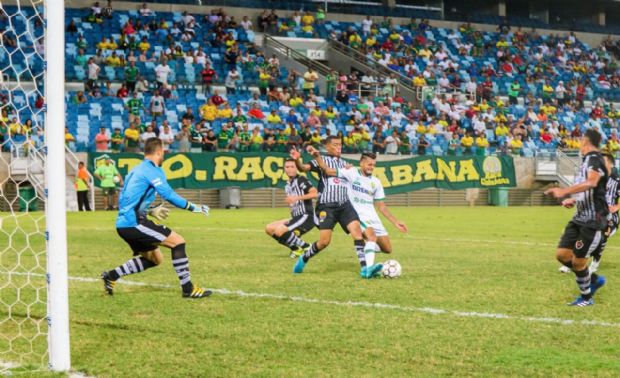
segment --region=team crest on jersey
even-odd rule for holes
[[[336,177],[334,179],[333,177],[333,181],[335,184],[339,184],[340,183],[340,179]]]
[[[319,222],[323,222],[325,219],[327,215],[325,211],[321,211],[319,214]]]
[[[581,249],[583,248],[584,244],[582,240],[578,240],[575,244],[575,248],[580,250]]]

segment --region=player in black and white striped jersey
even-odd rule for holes
[[[348,190],[348,182],[343,178],[328,176],[322,171],[315,159],[307,163],[303,163],[299,151],[292,149],[289,156],[296,161],[298,169],[303,172],[313,171],[319,174],[318,197],[316,212],[320,233],[319,240],[312,244],[298,259],[293,271],[295,273],[302,273],[307,262],[330,244],[334,226],[338,223],[346,233],[350,233],[354,241],[354,246],[361,268],[361,278],[371,278],[382,270],[382,264],[377,264],[367,267],[364,250],[365,244],[358,215],[349,199]],[[325,144],[327,155],[322,157],[326,165],[332,169],[346,168],[348,164],[341,158],[342,144],[341,139],[335,136],[331,136],[326,139]]]
[[[552,188],[544,192],[557,198],[572,197],[562,200],[562,206],[569,208],[576,207],[575,215],[568,223],[561,237],[556,250],[556,257],[559,262],[574,272],[581,295],[568,305],[580,307],[594,305],[593,295],[606,283],[605,277],[597,275],[589,270],[588,259],[598,247],[603,237],[603,233],[607,228],[607,218],[609,210],[606,200],[606,190],[609,173],[599,147],[602,138],[599,132],[592,128],[586,131],[580,142],[580,151],[583,161],[575,179],[575,184],[565,188]]]
[[[607,240],[616,233],[620,222],[618,211],[620,208],[618,201],[620,197],[620,178],[617,170],[615,167],[615,160],[614,156],[608,153],[604,153],[605,164],[609,173],[609,177],[606,188],[606,202],[609,207],[608,224],[607,230],[603,234],[602,240],[598,248],[592,254],[592,261],[589,267],[590,272],[595,272],[598,270],[603,252],[607,243]]]
[[[318,191],[306,177],[299,175],[294,159],[287,159],[284,164],[284,170],[289,179],[285,187],[286,199],[291,211],[291,218],[274,221],[266,226],[265,232],[281,244],[291,249],[290,258],[296,258],[311,246],[300,238],[304,234],[312,230],[316,225],[313,208],[313,199],[318,197]]]

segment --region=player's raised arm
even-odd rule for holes
[[[206,205],[197,205],[190,202],[179,195],[170,187],[162,171],[159,171],[157,175],[151,180],[151,184],[159,195],[165,200],[171,203],[176,207],[194,212],[200,212],[207,216],[209,215],[209,207]]]
[[[319,151],[313,147],[309,145],[306,149],[306,151],[314,157],[314,160],[318,166],[323,172],[325,175],[330,176],[337,176],[338,173],[337,170],[332,168],[328,167],[324,160],[322,158]]]
[[[307,172],[311,170],[312,168],[310,164],[304,164],[301,158],[301,153],[294,146],[290,151],[289,155],[295,162],[297,169],[301,172]]]

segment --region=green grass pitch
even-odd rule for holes
[[[426,376],[445,375],[468,376],[620,376],[620,243],[617,237],[610,241],[599,272],[607,276],[608,284],[597,294],[595,307],[573,309],[565,305],[578,294],[573,275],[559,273],[554,258],[555,245],[572,212],[561,208],[393,208],[393,213],[407,223],[411,232],[405,236],[387,224],[395,250],[391,257],[379,253],[377,260],[397,259],[404,269],[402,278],[362,280],[350,238],[336,228],[331,246],[307,264],[305,273],[294,277],[288,252],[262,231],[265,223],[287,216],[287,209],[213,210],[209,218],[176,210],[165,224],[185,237],[193,282],[220,290],[204,301],[183,300],[166,250],[164,265],[127,279],[148,285],[118,284],[114,297],[105,296],[97,275],[129,259],[130,252],[114,230],[114,212],[68,213],[69,275],[84,279],[70,281],[70,317],[73,369],[97,377],[142,376],[146,377],[309,376]],[[311,242],[319,235],[316,230],[303,238]]]

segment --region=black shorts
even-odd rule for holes
[[[157,224],[147,219],[145,219],[139,223],[136,227],[117,228],[117,232],[122,239],[129,245],[133,252],[134,256],[144,252],[152,251],[173,232],[165,226]]]
[[[566,227],[558,245],[558,248],[572,249],[574,255],[578,258],[588,258],[591,254],[597,250],[604,237],[604,231],[580,225],[571,220]]]
[[[316,215],[318,222],[318,228],[321,230],[333,230],[337,222],[347,234],[349,232],[347,226],[354,221],[359,221],[359,216],[350,202],[346,202],[346,203],[334,206],[318,205],[316,209]]]
[[[287,221],[286,224],[289,231],[296,231],[296,234],[299,236],[311,231],[316,226],[314,214],[302,214],[304,215],[294,217]]]

